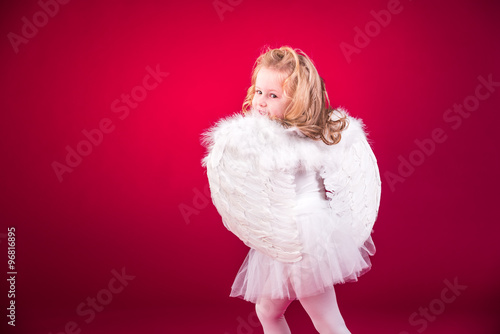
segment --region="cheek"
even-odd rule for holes
[[[252,106],[255,107],[256,103],[256,95],[254,95],[254,97],[252,99]]]
[[[282,101],[280,104],[280,108],[282,111],[283,112],[284,112],[288,104],[288,101]]]

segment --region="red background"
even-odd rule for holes
[[[366,123],[382,175],[383,185],[381,208],[373,237],[378,249],[371,271],[358,282],[337,287],[339,303],[351,332],[416,333],[499,333],[500,270],[497,214],[499,177],[498,129],[500,98],[498,85],[482,100],[460,124],[444,120],[448,108],[472,100],[481,76],[500,83],[499,6],[497,1],[458,1],[402,0],[385,28],[374,23],[374,15],[394,1],[225,1],[220,16],[212,1],[143,1],[72,1],[59,7],[45,22],[40,3],[30,1],[2,6],[0,28],[2,108],[0,123],[1,143],[1,214],[0,247],[5,255],[7,226],[16,227],[16,327],[7,329],[13,333],[60,333],[72,320],[83,333],[261,333],[253,314],[253,304],[228,297],[232,281],[248,249],[224,228],[214,207],[202,193],[208,182],[200,163],[204,150],[200,144],[200,134],[220,118],[240,110],[250,79],[252,65],[264,46],[290,45],[303,50],[312,58],[325,81],[333,106],[343,106]],[[76,311],[78,305],[108,287],[113,270],[136,276],[88,324]],[[66,165],[67,145],[75,150],[85,137],[82,131],[96,129],[103,119],[109,119],[112,127],[72,171],[63,173],[61,183],[52,166],[55,161]],[[126,114],[112,110],[111,104],[123,94],[140,94],[148,66],[157,67],[168,75]],[[314,331],[299,303],[294,303],[287,314],[293,332],[305,333]],[[439,302],[446,280],[468,287],[451,303]],[[31,23],[36,16],[38,32],[15,47],[9,38],[11,32],[21,37],[25,18]],[[414,141],[428,142],[437,127],[447,139],[425,156]],[[431,305],[438,314],[424,325],[409,322],[411,314]],[[355,45],[356,27],[369,34],[355,52],[346,57],[339,45]],[[419,164],[406,174],[400,169],[402,158]],[[2,310],[7,306],[5,277],[6,269],[2,269]],[[1,326],[7,327],[4,311]],[[400,175],[396,182],[387,175]]]

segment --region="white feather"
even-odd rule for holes
[[[349,117],[349,127],[342,134],[342,139],[338,144],[329,146],[320,141],[315,141],[303,136],[297,129],[285,129],[278,123],[258,114],[236,115],[222,120],[203,135],[208,152],[201,163],[206,167],[213,202],[221,216],[225,227],[236,235],[247,245],[283,262],[296,262],[302,259],[300,237],[293,212],[296,197],[294,179],[299,168],[318,171],[324,180],[332,211],[332,220],[351,225],[359,247],[369,237],[378,212],[381,184],[376,160],[366,138],[361,121]]]

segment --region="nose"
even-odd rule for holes
[[[266,100],[264,96],[260,95],[257,95],[257,103],[258,105],[263,107],[267,106]]]

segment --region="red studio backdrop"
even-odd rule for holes
[[[2,4],[0,30],[2,109],[0,121],[1,145],[1,327],[7,333],[262,333],[251,303],[228,297],[232,281],[248,249],[225,228],[209,197],[207,176],[200,163],[204,152],[199,135],[221,118],[240,111],[255,59],[266,46],[300,48],[312,58],[325,81],[332,105],[345,107],[353,116],[364,119],[378,161],[383,185],[381,206],[373,237],[377,248],[372,270],[356,282],[337,286],[338,302],[352,333],[500,333],[498,317],[500,292],[500,231],[497,214],[499,179],[498,129],[500,98],[500,4],[494,0],[258,1],[234,0],[178,1],[105,1],[32,0]],[[297,301],[286,314],[293,333],[314,333],[314,327]],[[16,257],[9,268],[8,255]]]

